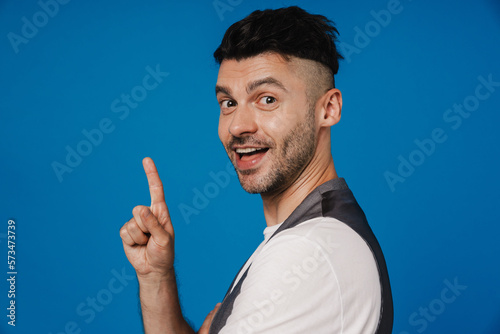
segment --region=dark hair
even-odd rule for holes
[[[343,59],[342,55],[338,52],[335,43],[338,39],[338,31],[332,22],[324,16],[311,14],[296,6],[272,10],[268,9],[263,11],[257,10],[246,17],[230,26],[226,32],[220,45],[214,53],[214,57],[217,63],[221,64],[224,59],[234,59],[239,60],[258,55],[265,52],[275,52],[285,57],[292,56],[317,61],[330,69],[334,86],[334,75],[338,72],[339,64],[339,59]]]

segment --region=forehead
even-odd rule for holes
[[[301,86],[302,89],[304,85],[304,78],[300,74],[300,70],[304,65],[302,59],[291,57],[288,61],[278,54],[272,53],[267,54],[262,54],[252,57],[240,60],[231,59],[223,61],[220,67],[217,81],[217,85],[220,85],[233,87],[241,85],[245,85],[253,81],[267,77],[271,77],[280,81],[284,86],[288,87]]]

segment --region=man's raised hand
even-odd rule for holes
[[[144,158],[143,163],[144,169],[147,176],[151,198],[151,203],[150,207],[144,206],[137,206],[132,210],[133,218],[123,225],[120,231],[120,235],[122,239],[125,252],[128,259],[136,271],[138,278],[145,277],[174,277],[173,263],[174,261],[174,232],[164,195],[163,186],[152,158]]]

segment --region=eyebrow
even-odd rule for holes
[[[220,93],[227,94],[225,95],[231,96],[231,89],[228,87],[220,85],[216,85],[215,90],[216,95],[218,95]]]
[[[273,85],[286,92],[288,91],[282,83],[278,80],[272,77],[265,77],[267,78],[260,79],[252,82],[247,85],[246,90],[247,94],[249,94],[260,86],[265,85]],[[220,93],[227,94],[225,95],[231,96],[231,90],[229,87],[221,85],[216,85],[215,90],[216,95]]]
[[[247,85],[246,91],[249,94],[254,90],[260,86],[263,85],[270,85],[275,86],[286,92],[287,92],[287,90],[282,83],[278,80],[272,77],[268,77],[254,81]]]

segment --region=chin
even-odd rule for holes
[[[258,194],[264,192],[267,188],[264,183],[263,185],[262,176],[256,175],[257,174],[255,170],[251,171],[248,170],[244,171],[237,171],[237,175],[241,186],[245,191],[251,194]]]
[[[258,183],[251,176],[247,174],[242,174],[239,170],[237,173],[241,187],[247,192],[251,194],[257,194],[261,192]]]
[[[260,176],[255,175],[254,177],[248,175],[244,175],[238,174],[238,179],[239,177],[240,184],[245,191],[251,194],[270,194],[274,193],[279,192],[280,186],[280,182],[273,182],[273,180],[269,180],[266,176]]]

